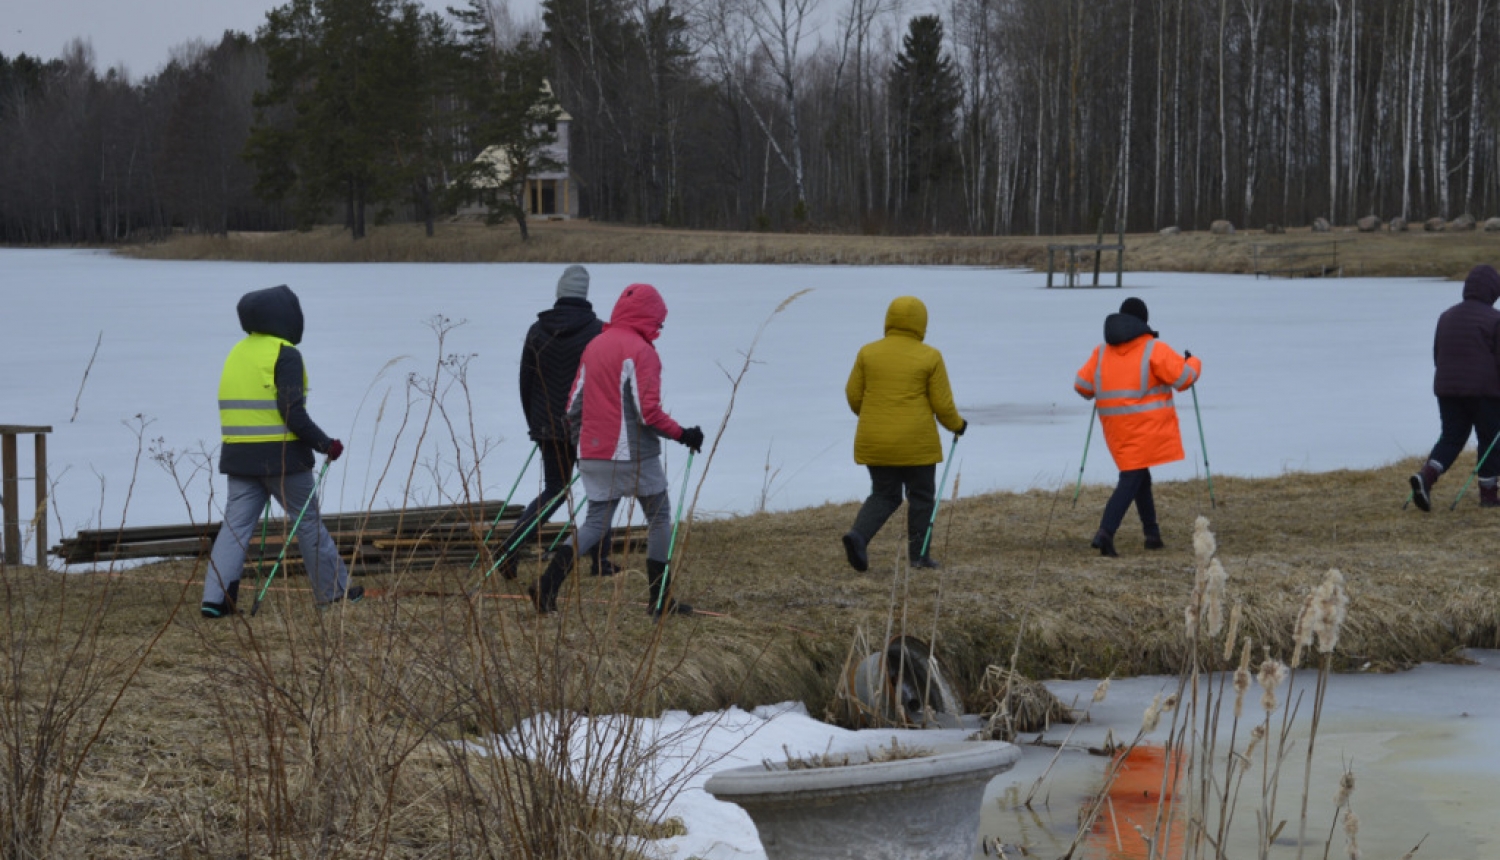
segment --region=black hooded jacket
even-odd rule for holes
[[[237,476],[256,477],[293,473],[311,470],[315,463],[315,452],[326,452],[331,440],[308,415],[305,405],[306,393],[303,385],[304,365],[299,351],[289,346],[282,346],[273,371],[277,394],[277,406],[289,431],[298,438],[289,442],[252,442],[221,445],[220,473]],[[283,285],[246,293],[238,303],[237,310],[242,329],[247,332],[271,335],[296,344],[303,336],[304,319],[297,295],[288,287]]]
[[[1475,271],[1465,283],[1462,301],[1448,309],[1440,316],[1436,329],[1434,347],[1435,370],[1434,393],[1440,397],[1500,397],[1500,311],[1492,307],[1500,295],[1500,278],[1487,277]]]
[[[1104,325],[1104,334],[1105,342],[1110,345],[1120,345],[1146,334],[1150,334],[1153,338],[1159,336],[1158,332],[1151,329],[1148,324],[1135,316],[1123,313],[1115,313],[1107,316]]]
[[[540,313],[527,333],[520,363],[519,386],[522,405],[528,425],[529,436],[534,441],[570,439],[566,417],[567,400],[585,347],[602,330],[602,322],[594,313],[591,303],[584,299],[565,297],[557,300],[552,309]]]

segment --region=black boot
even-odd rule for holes
[[[660,618],[664,615],[690,615],[694,612],[691,606],[673,599],[670,594],[671,586],[668,577],[668,566],[666,562],[647,559],[648,587],[648,610],[653,618]],[[665,587],[666,594],[662,594]]]
[[[557,597],[572,567],[576,551],[570,544],[560,548],[555,552],[541,577],[526,590],[538,614],[543,615],[558,612]]]
[[[215,619],[237,614],[237,602],[238,592],[241,580],[236,579],[228,584],[225,589],[225,596],[223,601],[218,603],[203,602],[200,607],[200,614],[205,618]]]
[[[1147,550],[1157,550],[1165,548],[1158,523],[1144,527],[1144,545]]]
[[[1429,460],[1418,472],[1409,478],[1409,482],[1412,492],[1412,500],[1421,511],[1431,511],[1431,490],[1444,470],[1435,460]]]
[[[1102,556],[1114,558],[1118,556],[1113,540],[1113,536],[1101,528],[1096,533],[1091,543],[1091,547],[1097,548]]]
[[[1500,479],[1493,478],[1479,479],[1480,507],[1487,508],[1500,507]]]
[[[857,532],[852,530],[843,536],[842,540],[848,563],[856,572],[866,572],[868,568],[867,542],[864,537]]]

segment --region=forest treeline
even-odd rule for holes
[[[358,238],[368,217],[432,220],[452,211],[474,177],[474,158],[491,144],[541,157],[558,108],[570,115],[571,170],[581,185],[584,213],[595,219],[697,228],[972,234],[1089,233],[1101,222],[1133,231],[1205,227],[1216,218],[1251,227],[1352,222],[1361,216],[1424,218],[1500,215],[1500,0],[944,0],[932,13],[912,14],[897,0],[711,0],[681,5],[653,0],[544,0],[539,33],[514,25],[500,0],[476,0],[439,16],[408,0],[291,0],[252,35],[228,33],[216,44],[182,45],[160,71],[140,80],[96,67],[86,41],[52,59],[0,56],[0,242],[115,241],[167,233],[275,229],[342,219]]]

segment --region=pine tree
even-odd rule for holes
[[[900,53],[894,62],[890,75],[891,105],[897,139],[894,144],[899,156],[899,187],[910,197],[920,197],[923,218],[929,213],[933,189],[952,175],[957,163],[956,139],[957,111],[962,99],[960,82],[950,60],[943,52],[943,27],[939,17],[925,14],[912,19]]]

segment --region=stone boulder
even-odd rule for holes
[[[1382,225],[1381,218],[1371,215],[1358,219],[1357,226],[1359,231],[1367,233],[1378,231]]]
[[[1465,213],[1452,220],[1448,226],[1448,230],[1459,232],[1470,231],[1476,228],[1476,219],[1471,214]]]
[[[1408,221],[1404,217],[1396,216],[1391,219],[1388,224],[1388,230],[1391,232],[1405,232],[1408,228]]]
[[[1275,223],[1268,223],[1264,229],[1264,233],[1271,235],[1278,235],[1284,233],[1284,228]]]
[[[1447,226],[1447,222],[1443,219],[1439,217],[1428,218],[1424,223],[1424,230],[1428,232],[1443,232]]]
[[[1233,224],[1227,220],[1220,219],[1212,222],[1210,226],[1210,232],[1215,235],[1232,235],[1235,231]]]
[[[1181,233],[1180,227],[1173,225],[1162,228],[1159,232],[1159,235],[1168,236],[1177,235]]]
[[[1493,217],[1486,220],[1483,225],[1484,232],[1495,232],[1500,231],[1500,217]]]
[[[1312,232],[1321,233],[1326,233],[1331,231],[1332,227],[1330,223],[1326,218],[1318,217],[1313,222],[1311,227]]]

